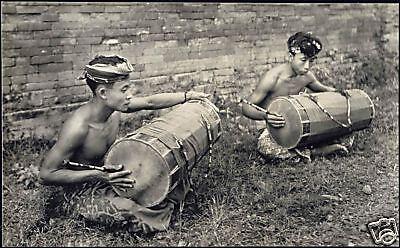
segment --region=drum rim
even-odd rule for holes
[[[269,112],[269,108],[274,101],[279,100],[283,100],[288,102],[293,105],[294,105],[293,100],[296,101],[303,107],[297,100],[291,96],[279,96],[277,97],[271,101],[267,108]],[[301,129],[300,133],[303,134],[299,136],[295,143],[295,145],[287,146],[286,146],[280,145],[285,148],[290,149],[297,147],[297,145],[299,145],[303,137],[304,132],[303,127],[303,125],[301,125],[300,124]],[[300,123],[302,124],[302,121],[301,116],[297,108],[294,107],[298,116],[300,120]],[[267,122],[267,124],[267,129],[269,126]],[[297,96],[299,95],[295,95],[293,96]],[[273,138],[272,134],[271,137]],[[275,139],[274,140],[276,143]]]
[[[132,140],[137,141],[146,145],[150,147],[155,151],[156,151],[157,155],[162,158],[164,168],[168,171],[170,170],[170,169],[166,160],[158,150],[153,146],[149,143],[139,139],[133,137],[138,133],[136,133],[132,132],[135,134],[130,133],[123,137],[119,139],[111,146],[106,154],[104,162],[105,162],[108,157],[109,153],[112,149],[112,147],[113,147],[124,140]],[[164,191],[166,192],[161,195],[164,195],[157,200],[153,201],[153,203],[149,204],[142,204],[146,207],[151,207],[155,206],[160,203],[165,199],[168,194],[169,189],[171,186],[171,178],[169,175],[167,178],[169,187]],[[128,138],[123,138],[129,135],[133,135]],[[130,197],[126,197],[130,199],[135,200]],[[158,138],[153,138],[156,139]]]
[[[219,112],[220,112],[219,108],[208,99],[206,98],[202,99],[199,99],[186,101],[190,103],[191,102],[203,102],[210,106],[215,112],[218,116],[219,118]]]
[[[374,119],[375,117],[376,112],[375,111],[375,107],[373,102],[369,95],[364,91],[360,89],[354,89],[352,90],[356,90],[360,92],[365,95],[368,100],[369,100],[371,104],[370,103],[372,111],[371,119]],[[351,90],[350,91],[351,93]]]

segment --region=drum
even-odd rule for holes
[[[187,192],[177,192],[183,189],[181,188],[188,189],[188,177],[190,172],[193,167],[209,150],[213,143],[215,143],[221,134],[221,122],[218,108],[208,100],[192,100],[178,106],[166,114],[158,118],[153,119],[150,123],[123,137],[115,141],[108,151],[105,157],[105,164],[123,164],[125,169],[133,171],[129,176],[135,180],[134,188],[123,191],[121,188],[113,187],[120,196],[133,199],[138,203],[146,207],[151,207],[157,205],[168,196],[175,200],[180,197],[184,196]]]
[[[268,131],[273,139],[280,145],[287,148],[291,148],[300,147],[334,139],[357,130],[367,128],[371,123],[375,115],[374,105],[368,95],[363,91],[359,89],[347,90],[349,96],[345,96],[337,92],[327,92],[284,96],[275,98],[268,106],[267,111],[271,113],[276,113],[282,115],[285,120],[285,126],[281,128],[275,128],[267,124]]]

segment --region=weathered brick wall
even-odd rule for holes
[[[226,98],[235,94],[248,95],[262,73],[276,63],[286,60],[286,40],[293,33],[299,31],[311,31],[322,39],[324,46],[318,63],[328,63],[332,58],[332,54],[346,62],[346,55],[356,50],[361,53],[369,53],[376,48],[376,33],[383,29],[388,48],[398,52],[398,4],[299,4],[179,3],[102,3],[2,2],[2,74],[4,137],[18,137],[22,133],[50,138],[69,112],[88,100],[92,94],[84,82],[76,79],[82,71],[82,66],[97,54],[102,53],[106,54],[115,53],[129,58],[136,68],[132,78],[142,83],[146,93],[192,88],[217,93]]]

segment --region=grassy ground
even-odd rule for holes
[[[346,245],[374,245],[365,224],[383,217],[394,217],[399,224],[399,199],[398,88],[398,58],[388,61],[368,59],[354,67],[333,65],[323,69],[317,69],[318,77],[329,84],[347,88],[361,88],[369,95],[375,104],[376,116],[370,128],[355,133],[355,143],[348,156],[335,155],[315,158],[311,163],[288,161],[279,162],[264,159],[256,151],[258,131],[245,118],[241,117],[238,107],[232,103],[224,103],[220,109],[231,108],[231,116],[222,115],[222,124],[225,131],[222,137],[214,146],[211,165],[206,178],[208,154],[193,171],[196,195],[189,195],[182,215],[176,214],[175,219],[168,231],[148,236],[131,234],[122,230],[108,230],[102,227],[91,226],[82,221],[58,217],[51,218],[45,225],[40,225],[38,221],[43,212],[41,208],[43,202],[35,176],[39,162],[51,144],[47,141],[27,140],[5,145],[3,157],[3,206],[2,241],[4,246],[174,246],[281,245]]]

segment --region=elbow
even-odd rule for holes
[[[51,175],[49,174],[51,174],[49,170],[45,169],[42,168],[39,172],[39,183],[43,185],[49,185],[51,181],[50,179]]]
[[[147,105],[146,109],[153,110],[157,109],[158,107],[156,103],[153,99],[149,98],[146,102],[146,107]]]
[[[249,109],[247,105],[243,105],[242,108],[242,114],[246,117],[250,118],[251,117],[249,113]]]

